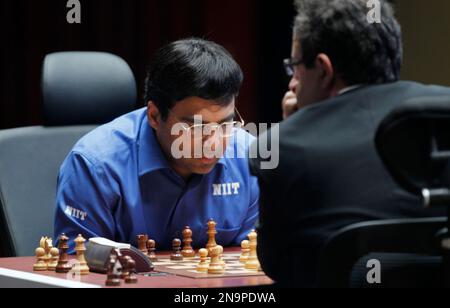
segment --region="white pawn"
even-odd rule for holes
[[[245,269],[255,271],[259,271],[260,268],[260,264],[257,255],[257,235],[256,231],[252,231],[248,236],[250,241],[250,252],[246,263],[245,264]]]
[[[36,271],[46,271],[48,267],[45,261],[46,255],[45,249],[41,247],[40,247],[35,250],[35,254],[37,259],[37,263],[35,265],[34,263],[33,270]]]
[[[59,250],[56,248],[54,247],[50,249],[50,256],[51,256],[50,260],[48,264],[48,270],[51,271],[55,271],[59,260]]]
[[[226,271],[222,265],[220,260],[220,256],[223,252],[223,247],[219,245],[216,246],[209,249],[209,254],[211,258],[210,264],[208,270],[208,274],[222,274]]]
[[[88,268],[87,262],[85,258],[85,254],[86,248],[84,244],[86,240],[80,235],[78,235],[78,236],[75,240],[76,247],[75,247],[77,262],[75,265],[74,270],[81,275],[88,275],[90,271],[89,266]]]
[[[224,270],[226,267],[226,263],[223,258],[223,254],[224,253],[220,254],[219,258],[219,262],[223,268]]]
[[[200,263],[198,264],[196,270],[198,271],[196,272],[207,273],[209,268],[208,250],[203,248],[199,250],[200,259]]]
[[[247,262],[250,250],[250,242],[247,240],[245,240],[241,242],[241,248],[242,253],[240,257],[240,263],[246,264],[245,263]]]

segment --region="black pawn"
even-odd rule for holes
[[[112,253],[109,259],[108,266],[107,275],[106,286],[114,287],[119,286],[121,285],[120,274],[120,272],[117,272],[115,268],[118,261],[117,256],[113,253]]]
[[[181,247],[182,243],[180,239],[174,239],[172,243],[173,252],[170,258],[173,261],[181,261],[183,260],[183,256],[181,253]]]
[[[129,258],[131,259],[127,259],[127,265],[128,273],[126,277],[125,278],[125,283],[128,284],[136,284],[138,281],[138,279],[136,275],[136,263],[133,259]]]

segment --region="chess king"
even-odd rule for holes
[[[195,236],[193,244],[195,248],[205,247],[209,237],[204,223],[212,217],[217,224],[217,243],[223,246],[239,246],[253,228],[258,215],[259,190],[256,178],[250,174],[246,154],[253,137],[240,128],[244,123],[236,107],[236,101],[243,79],[241,68],[224,48],[212,42],[194,38],[174,42],[162,47],[153,57],[145,83],[145,99],[146,107],[132,112],[94,130],[78,142],[62,164],[58,180],[55,223],[55,238],[63,232],[71,239],[69,252],[74,253],[74,239],[81,233],[85,238],[104,237],[115,241],[137,245],[136,234],[147,234],[157,243],[160,250],[170,250],[173,238],[183,236],[179,231],[188,225]]]

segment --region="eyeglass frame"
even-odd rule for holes
[[[197,128],[201,128],[203,132],[203,128],[208,126],[215,125],[215,127],[212,127],[211,130],[213,132],[217,130],[224,125],[229,124],[241,124],[242,127],[245,126],[245,122],[242,117],[237,108],[234,108],[235,112],[238,117],[239,117],[239,121],[233,121],[225,122],[220,124],[216,123],[200,124],[195,124],[190,126],[189,127],[187,123],[179,121],[181,122],[178,123],[183,124],[185,124],[181,126],[184,130],[184,131],[188,133],[193,131]],[[228,138],[234,135],[234,131],[232,134],[228,135],[221,135],[222,138]],[[175,118],[179,119],[177,115],[169,109],[169,113],[173,114]],[[208,137],[202,134],[202,139],[206,137]]]
[[[287,58],[283,60],[283,64],[285,69],[285,71],[288,77],[293,77],[295,73],[295,66],[297,66],[305,63],[304,61],[300,59],[296,60],[291,58]]]

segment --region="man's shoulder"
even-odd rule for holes
[[[95,164],[103,161],[110,156],[120,153],[122,156],[127,155],[136,143],[139,137],[141,125],[146,116],[146,108],[140,109],[124,115],[116,119],[111,122],[98,127],[86,135],[78,141],[70,153],[75,153],[85,157]]]
[[[304,125],[301,123],[314,123],[314,127],[318,128],[322,125],[328,127],[328,123],[325,119],[336,118],[343,119],[356,112],[367,112],[375,114],[370,111],[379,111],[378,114],[382,116],[397,106],[414,98],[422,96],[450,96],[450,87],[435,85],[427,85],[416,82],[408,81],[398,81],[396,82],[364,86],[354,90],[305,108],[292,116],[281,124],[281,130],[285,132],[298,129],[298,125]]]

